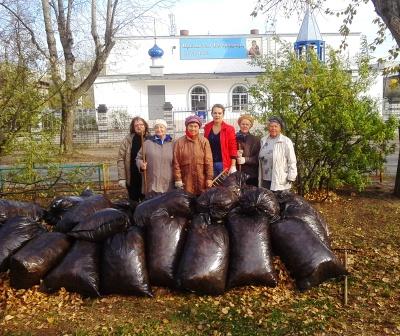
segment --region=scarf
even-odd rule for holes
[[[198,136],[195,136],[188,132],[188,130],[186,130],[185,133],[187,137],[193,140],[196,139],[194,138]]]
[[[157,136],[155,135],[151,136],[150,139],[152,141],[160,145],[164,145],[162,144],[168,142],[172,141],[172,137],[168,134],[167,134],[164,139],[165,140],[163,140]]]
[[[245,143],[246,141],[247,135],[249,134],[245,134],[240,131],[239,130],[236,134],[236,138],[238,142],[240,142]]]

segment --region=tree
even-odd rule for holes
[[[0,32],[0,46],[1,46],[0,59],[0,156],[10,151],[15,147],[19,145],[22,138],[40,123],[41,113],[44,107],[45,99],[43,92],[40,86],[40,74],[37,70],[36,61],[37,53],[31,48],[29,37],[24,34],[18,21],[14,20],[9,20],[6,25],[2,25]]]
[[[258,0],[256,5],[251,15],[256,17],[259,12],[269,13],[275,8],[283,9],[286,15],[290,15],[295,11],[299,11],[311,3],[313,7],[323,9],[330,14],[343,15],[344,17],[340,31],[345,37],[349,32],[349,28],[360,4],[371,1],[379,18],[372,21],[378,25],[378,29],[377,36],[371,46],[372,49],[384,41],[386,28],[388,29],[395,40],[397,45],[388,52],[388,59],[396,59],[400,51],[400,3],[396,0],[350,0],[345,10],[337,13],[325,7],[327,0],[317,0],[313,1],[307,0]],[[400,151],[399,155],[394,190],[393,194],[400,198]],[[400,147],[400,119],[398,122],[399,149]],[[399,66],[392,68],[388,70],[399,72]]]
[[[51,78],[52,92],[58,95],[61,107],[62,115],[60,138],[61,150],[67,153],[71,152],[73,148],[72,140],[73,134],[74,110],[78,100],[91,86],[103,68],[108,56],[115,44],[115,37],[119,34],[133,29],[135,25],[144,15],[162,5],[167,4],[168,0],[141,1],[135,2],[134,0],[124,2],[117,0],[98,1],[92,0],[77,1],[71,0],[41,0],[41,8],[36,8],[39,2],[30,2],[29,7],[22,2],[15,0],[4,0],[0,2],[0,6],[17,19],[29,34],[33,43],[41,54],[48,65]],[[77,65],[77,57],[84,58],[82,51],[88,51],[87,44],[91,35],[91,45],[92,51],[90,57],[91,65],[84,79],[79,79]],[[35,14],[39,9],[42,14],[42,19]],[[86,12],[91,14],[86,16]]]
[[[1,62],[0,67],[0,156],[11,150],[11,149],[21,135],[37,124],[40,112],[43,107],[40,102],[43,102],[43,98],[38,88],[38,84],[36,79],[30,71],[25,67],[21,65],[17,65],[7,62]]]
[[[363,59],[359,62],[359,79],[352,80],[351,72],[347,71],[335,52],[331,51],[326,63],[320,62],[312,52],[307,59],[299,59],[287,48],[276,65],[275,60],[266,59],[258,61],[265,71],[258,79],[257,83],[249,89],[256,103],[264,112],[262,117],[265,121],[269,115],[280,115],[286,122],[285,134],[293,140],[298,161],[298,176],[296,184],[299,193],[303,194],[313,190],[328,190],[346,184],[362,188],[368,183],[368,174],[383,166],[385,156],[393,149],[388,145],[388,141],[394,137],[395,121],[391,118],[386,124],[381,118],[373,101],[363,95],[371,82],[371,72],[367,61]]]

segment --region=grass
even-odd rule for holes
[[[400,249],[400,199],[395,199],[385,190],[374,190],[361,193],[343,192],[329,202],[314,204],[331,227],[333,248],[351,248],[356,251],[349,254],[348,268],[351,273],[348,278],[349,289],[348,306],[343,305],[343,283],[341,279],[326,282],[301,294],[296,290],[292,281],[278,260],[275,267],[279,270],[279,284],[276,288],[258,287],[252,286],[233,289],[220,296],[199,296],[155,287],[155,298],[112,296],[95,299],[82,299],[79,295],[61,290],[55,295],[41,294],[37,288],[19,291],[10,288],[7,274],[0,275],[0,335],[18,336],[35,335],[114,335],[185,335],[189,336],[202,335],[270,335],[274,336],[289,335],[400,335],[400,263],[398,253]]]

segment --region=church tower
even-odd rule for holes
[[[307,7],[300,30],[298,34],[296,42],[294,44],[294,48],[296,53],[298,57],[306,57],[308,51],[314,50],[316,54],[320,61],[325,61],[325,43],[323,40],[314,16],[310,9],[308,5]]]

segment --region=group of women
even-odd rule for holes
[[[231,174],[239,170],[249,175],[248,184],[267,188],[273,191],[290,189],[297,176],[296,158],[292,141],[281,133],[284,126],[282,119],[278,117],[272,117],[268,119],[268,134],[260,139],[250,133],[254,120],[250,114],[242,114],[238,120],[239,130],[236,134],[234,127],[224,122],[225,107],[220,104],[215,104],[212,108],[211,113],[213,120],[204,126],[204,136],[200,134],[202,123],[201,119],[193,114],[185,119],[185,135],[174,141],[167,131],[167,122],[161,119],[157,119],[154,124],[154,134],[150,136],[147,122],[142,118],[136,117],[132,120],[129,133],[122,142],[119,151],[117,164],[118,168],[119,186],[127,188],[130,199],[134,201],[142,201],[147,194],[167,192],[175,188],[182,189],[197,195],[213,185],[214,179],[221,175]]]

